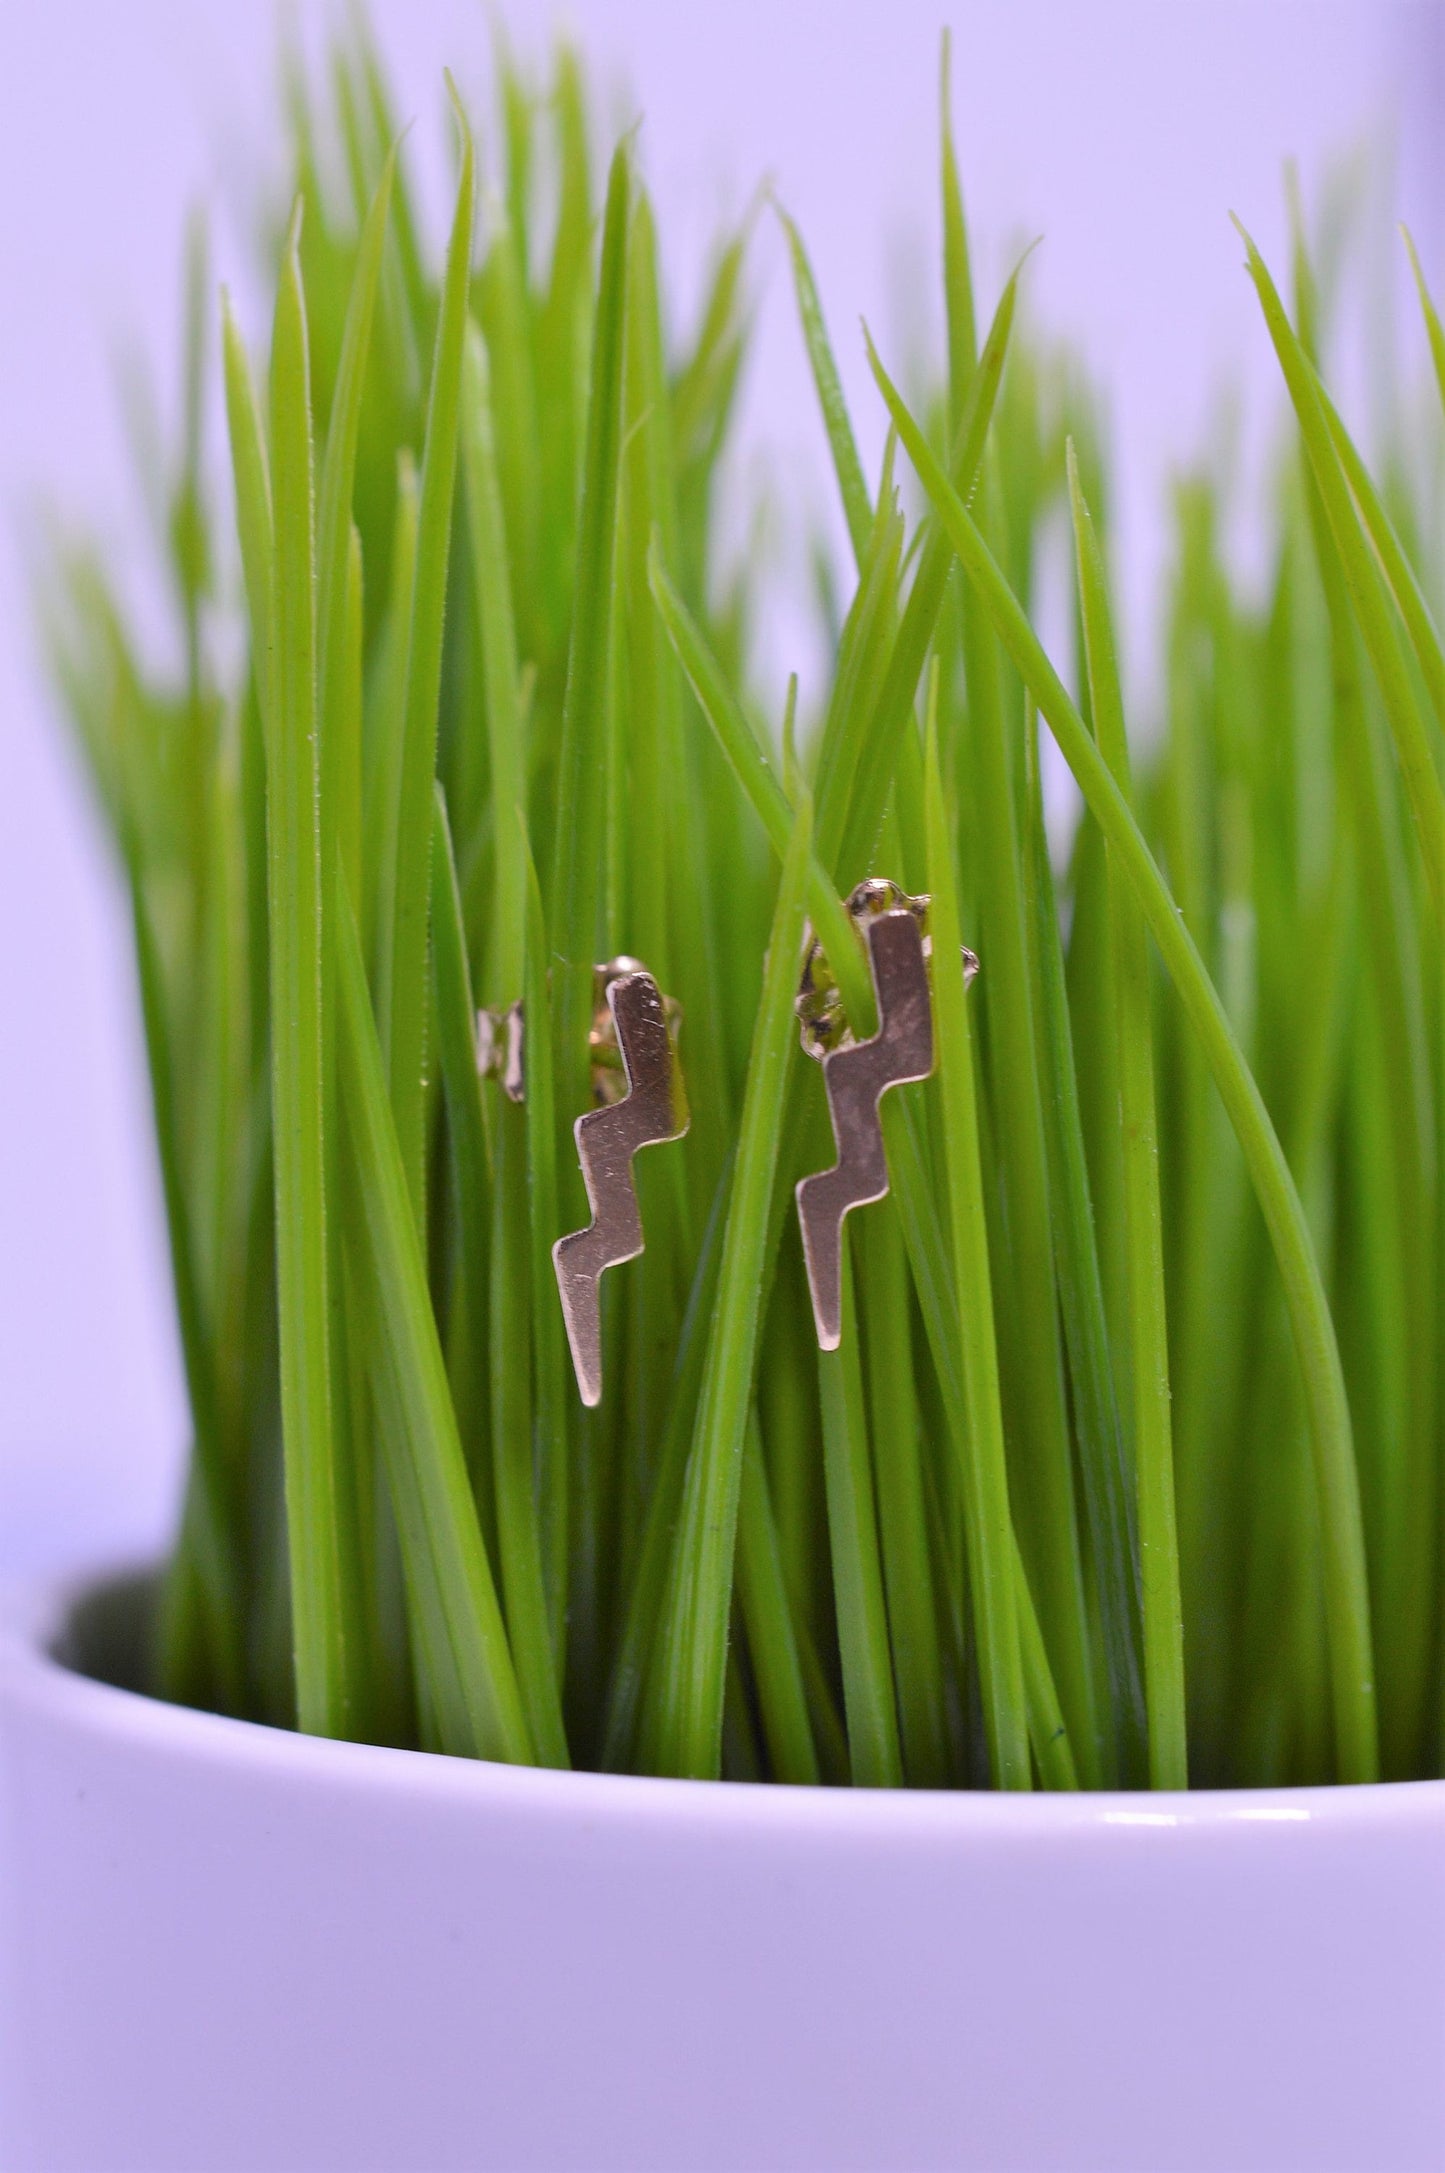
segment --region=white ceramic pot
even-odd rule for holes
[[[709,1785],[529,1771],[318,1741],[170,1707],[73,1673],[50,1656],[69,1619],[65,1594],[10,1614],[0,1653],[0,2165],[93,2173],[485,2168],[783,2168],[1192,2169],[1418,2169],[1445,2166],[1445,1784],[1189,1796],[1015,1798]]]

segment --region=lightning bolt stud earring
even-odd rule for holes
[[[636,958],[620,957],[594,969],[595,1011],[589,1039],[594,1107],[576,1118],[574,1134],[593,1219],[588,1227],[558,1239],[552,1255],[579,1391],[584,1405],[597,1406],[603,1393],[599,1280],[606,1269],[639,1256],[645,1243],[631,1166],[633,1155],[645,1146],[680,1139],[689,1129],[688,1105],[675,1047],[682,1013],[674,1000],[661,994],[651,974]],[[520,1001],[501,1011],[480,1011],[477,1026],[477,1056],[481,1076],[494,1078],[514,1103],[525,1100],[525,1021]]]
[[[603,1394],[599,1278],[608,1268],[639,1256],[645,1245],[631,1162],[642,1147],[679,1139],[688,1131],[688,1107],[675,1045],[680,1009],[661,994],[652,975],[635,959],[622,957],[596,969],[597,1006],[591,1036],[594,1091],[600,1104],[576,1118],[574,1134],[593,1219],[590,1226],[560,1238],[553,1247],[553,1259],[579,1391],[584,1404],[595,1407]]]
[[[858,885],[848,900],[849,914],[866,939],[880,1025],[872,1039],[856,1043],[847,1027],[835,981],[820,946],[814,940],[806,956],[796,1008],[804,1050],[821,1062],[838,1153],[835,1166],[799,1180],[796,1195],[818,1343],[823,1350],[837,1349],[841,1338],[842,1225],[850,1209],[886,1197],[889,1183],[879,1111],[880,1096],[891,1087],[928,1078],[934,1066],[933,1018],[929,976],[928,897],[911,897],[892,881],[876,877]],[[978,959],[964,951],[968,979],[978,972]]]

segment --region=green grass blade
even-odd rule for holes
[[[848,888],[867,871],[864,867],[842,868],[838,863],[852,790],[871,728],[875,730],[875,689],[883,682],[896,624],[896,601],[904,528],[891,483],[892,452],[890,444],[877,516],[865,552],[857,592],[843,628],[834,678],[817,751],[813,785],[817,809],[817,852],[824,865],[836,869],[840,888]]]
[[[1357,1474],[1337,1343],[1303,1208],[1271,1120],[1219,999],[1124,797],[974,524],[875,356],[874,373],[918,474],[1005,647],[1048,724],[1095,818],[1128,875],[1194,1031],[1198,1036],[1245,1157],[1280,1269],[1307,1397],[1321,1516],[1338,1753],[1342,1778],[1364,1781],[1378,1771],[1374,1674]]]
[[[675,1540],[669,1594],[657,1650],[657,1679],[649,1732],[656,1770],[702,1778],[719,1771],[728,1624],[734,1580],[734,1552],[742,1462],[756,1352],[760,1293],[773,1182],[782,1126],[783,1089],[790,1050],[811,846],[811,805],[805,800],[794,823],[774,915],[730,1195],[718,1292],[694,1437]]]
[[[537,309],[535,350],[538,409],[549,420],[539,445],[544,503],[542,583],[552,638],[566,638],[566,616],[582,599],[573,582],[580,549],[577,498],[579,464],[585,469],[584,428],[590,428],[587,407],[587,358],[591,253],[595,219],[591,191],[592,166],[578,56],[566,43],[557,51],[555,84],[551,100],[555,154],[556,214],[547,284]],[[594,345],[602,333],[600,310],[590,332]]]
[[[930,1553],[922,1458],[922,1441],[913,1363],[907,1255],[894,1203],[869,1216],[866,1237],[859,1237],[857,1266],[868,1339],[868,1387],[875,1482],[900,1737],[906,1775],[911,1786],[940,1787],[951,1778],[938,1602]]]
[[[336,721],[332,808],[338,851],[351,896],[358,899],[364,894],[363,849],[364,845],[362,748],[364,731],[365,658],[364,572],[359,532],[353,523],[349,532],[346,587],[340,640],[341,654],[332,714]]]
[[[1380,685],[1439,924],[1445,927],[1445,799],[1422,717],[1405,666],[1380,567],[1363,531],[1313,380],[1313,372],[1258,251],[1241,226],[1251,278],[1257,290],[1339,553],[1360,628]]]
[[[898,1787],[903,1779],[862,1377],[850,1246],[845,1243],[842,1264],[842,1338],[838,1349],[817,1353],[829,1534],[852,1780],[859,1786]]]
[[[318,674],[322,755],[321,805],[337,823],[352,896],[360,898],[360,839],[355,830],[360,794],[360,718],[351,695],[349,680],[358,632],[350,635],[352,564],[352,501],[362,404],[395,165],[394,152],[386,160],[362,231],[347,311],[336,387],[327,430],[316,515]]]
[[[1445,653],[1426,598],[1366,466],[1322,384],[1316,379],[1314,388],[1336,452],[1410,640],[1438,720],[1445,723]]]
[[[542,1552],[554,1665],[559,1682],[562,1678],[566,1638],[569,1551],[568,1418],[571,1381],[560,1302],[556,1295],[551,1249],[560,1228],[556,1157],[557,1129],[550,1040],[545,1027],[531,1036],[525,1056],[530,1278],[532,1292],[542,1294],[532,1316],[534,1464],[537,1476]],[[520,812],[516,824],[522,836],[526,908],[523,1017],[545,1022],[548,1015],[548,954],[538,881]]]
[[[1043,1071],[1043,1098],[1059,1294],[1083,1494],[1121,1779],[1128,1785],[1142,1780],[1147,1765],[1147,1741],[1133,1488],[1117,1401],[1090,1188],[1053,877],[1044,820],[1036,719],[1031,713],[1026,734],[1025,890],[1030,912],[1034,980],[1039,993],[1038,1043]]]
[[[243,1701],[241,1578],[235,1545],[234,1481],[226,1467],[218,1404],[214,1349],[207,1333],[179,1147],[174,1099],[172,1051],[165,1016],[162,970],[133,852],[127,870],[143,1025],[178,1327],[193,1432],[194,1472],[187,1499],[185,1567],[194,1566],[199,1578],[215,1671],[215,1689],[225,1711],[240,1711]],[[187,1679],[181,1654],[168,1630],[174,1610],[168,1604],[163,1617],[161,1647],[162,1681],[174,1688]],[[169,1600],[181,1581],[178,1566]]]
[[[784,856],[794,819],[786,795],[703,635],[671,581],[654,540],[650,561],[651,590],[680,662],[724,756],[759,819],[777,856]],[[860,1039],[875,1029],[877,1019],[866,962],[852,922],[817,854],[812,855],[807,873],[807,911],[837,978],[847,1015]]]
[[[270,682],[273,647],[270,630],[274,523],[268,453],[254,379],[227,292],[221,294],[224,375],[237,523],[251,632],[251,651],[261,713],[268,729],[273,697]]]
[[[522,990],[527,895],[525,819],[526,785],[515,632],[506,539],[500,499],[487,351],[478,330],[468,325],[464,360],[462,437],[477,622],[481,637],[491,799],[493,872],[488,964],[489,1000],[498,1008],[516,1001]]]
[[[939,763],[935,715],[931,720],[926,752],[925,806],[931,910],[936,1054],[942,1100],[947,1192],[968,1426],[964,1475],[967,1541],[981,1687],[993,1780],[1001,1788],[1028,1789],[1030,1777],[1013,1535],[1010,1517],[993,1314],[992,1283],[979,1156],[972,1036],[966,1007],[953,859]]]
[[[966,1456],[969,1432],[954,1347],[958,1309],[935,1197],[908,1113],[885,1101],[883,1121],[889,1164],[907,1236],[910,1262],[940,1378],[950,1399],[951,1429],[957,1454]],[[677,652],[721,747],[777,851],[789,816],[786,799],[717,663],[653,551],[652,591]],[[808,913],[837,975],[846,1013],[861,1035],[871,1030],[874,1016],[865,962],[852,925],[816,855],[807,876]],[[1019,1695],[1009,1708],[1009,1743],[1016,1755],[1011,1770],[1028,1773],[1026,1733],[1028,1729],[1021,1678],[1008,1678]],[[1037,1732],[1044,1743],[1053,1741],[1052,1721],[1042,1714]],[[1046,1655],[1038,1681],[1048,1672]]]
[[[1098,1782],[1098,1747],[1053,1255],[1052,1215],[1029,973],[1019,817],[1016,801],[1022,704],[1016,713],[1006,691],[995,637],[982,612],[967,598],[962,643],[968,706],[967,775],[960,781],[959,797],[977,893],[975,941],[985,968],[974,1005],[984,1014],[979,1046],[992,1123],[999,1186],[1008,1204],[994,1260],[1003,1371],[1015,1415],[1010,1440],[1010,1488],[1018,1537],[1080,1764],[1091,1783]]]
[[[495,1166],[492,1235],[491,1318],[492,1433],[501,1585],[518,1678],[539,1762],[565,1767],[569,1762],[552,1641],[535,1479],[531,1377],[533,1291],[527,1265],[530,1231],[526,1175],[527,1128],[524,1113],[504,1099],[494,1118]],[[536,1295],[537,1310],[551,1301],[545,1285]]]
[[[951,1451],[967,1498],[971,1438],[961,1356],[960,1311],[948,1242],[942,1229],[919,1114],[905,1101],[884,1100],[882,1118],[888,1162],[948,1429]],[[1023,1662],[1024,1704],[1011,1711],[1009,1725],[1029,1740],[1047,1787],[1078,1786],[1067,1730],[1061,1737],[1062,1713],[1011,1523],[1008,1533]]]
[[[493,206],[493,237],[479,282],[478,307],[489,359],[493,412],[509,417],[509,426],[494,447],[504,510],[514,618],[524,633],[527,653],[535,657],[545,648],[539,574],[543,512],[542,465],[529,310],[522,248],[511,220],[500,221]]]
[[[345,1200],[348,1254],[364,1296],[382,1442],[400,1538],[424,1706],[430,1710],[442,1749],[457,1754],[532,1763],[534,1755],[459,1440],[404,1168],[389,1100],[360,946],[349,901],[338,882],[336,893],[340,1099],[349,1180]]]
[[[1018,1618],[1020,1651],[1027,1707],[1029,1741],[1042,1785],[1048,1791],[1077,1791],[1080,1781],[1065,1719],[1049,1667],[1048,1658],[1022,1559],[1014,1546],[1016,1611]]]
[[[950,438],[957,434],[977,362],[977,336],[968,237],[952,125],[951,74],[951,35],[945,27],[941,40],[940,95],[941,191],[943,215],[943,260],[947,331]]]
[[[294,222],[278,291],[271,374],[271,447],[275,529],[269,625],[274,632],[267,791],[272,1033],[272,1086],[282,1410],[299,1724],[306,1732],[342,1736],[349,1733],[352,1703],[345,1635],[351,1611],[343,1584],[333,1432],[324,1129],[322,850],[319,832],[313,467],[306,321]]]
[[[898,629],[863,749],[857,763],[838,867],[867,866],[924,668],[939,622],[953,555],[946,537],[934,523],[925,537],[922,555]],[[982,355],[965,393],[950,472],[956,489],[967,500],[973,489],[995,408],[1012,331],[1021,266],[1007,282],[993,318]]]
[[[434,310],[422,259],[417,219],[404,169],[398,164],[393,191],[393,227],[397,265],[406,302],[411,339],[416,351],[424,356]],[[381,62],[363,17],[353,18],[352,33],[358,56],[372,133],[377,146],[395,146],[399,133],[391,106]]]
[[[547,1288],[534,1295],[529,1269],[530,1240],[526,1113],[501,1095],[493,1119],[493,1183],[487,1184],[487,1138],[476,1057],[476,1022],[457,877],[442,788],[436,786],[432,926],[440,1052],[461,1234],[464,1294],[490,1292],[487,1314],[475,1307],[474,1346],[480,1351],[490,1335],[491,1453],[501,1591],[517,1680],[537,1757],[548,1766],[569,1764],[547,1606],[533,1459],[532,1318],[552,1297]],[[491,1190],[491,1258],[485,1243],[483,1214]]]
[[[657,1625],[667,1598],[673,1538],[687,1473],[688,1459],[708,1349],[708,1329],[714,1313],[734,1163],[731,1155],[719,1178],[697,1259],[670,1385],[669,1413],[657,1459],[641,1544],[638,1548],[609,1686],[601,1763],[605,1771],[623,1770],[633,1756]]]
[[[1408,230],[1402,227],[1402,233],[1409,257],[1425,324],[1434,373],[1442,404],[1445,405],[1445,331],[1428,290],[1413,239]]]
[[[756,1684],[765,1740],[773,1777],[784,1783],[817,1784],[820,1774],[809,1715],[803,1663],[789,1604],[755,1409],[748,1418],[742,1470],[737,1547],[737,1588]]]
[[[1138,1506],[1150,1781],[1155,1789],[1188,1787],[1183,1637],[1175,1501],[1147,938],[1143,915],[1112,848],[1110,852],[1111,946],[1115,976],[1130,1324],[1134,1457]],[[1102,553],[1082,494],[1070,442],[1068,472],[1091,703],[1098,745],[1123,796],[1130,795],[1130,763]]]
[[[704,842],[706,808],[694,778],[703,749],[691,729],[692,711],[672,648],[652,601],[647,568],[654,529],[666,565],[678,565],[678,483],[654,225],[647,196],[638,192],[629,254],[628,411],[626,514],[627,639],[637,733],[655,775],[645,817],[656,826],[658,867],[652,882],[636,885],[637,954],[653,963],[683,1007],[692,1116],[689,1150],[690,1189],[699,1204],[710,1198],[725,1157],[736,1114],[728,1068],[718,970],[714,880]]]
[[[862,573],[873,524],[873,508],[847,409],[811,266],[798,228],[781,206],[774,204],[788,243],[798,310],[856,564]]]
[[[415,463],[404,449],[397,460],[396,500],[390,556],[391,580],[367,723],[367,760],[363,774],[363,893],[357,909],[374,987],[380,992],[383,955],[391,940],[391,910],[395,892],[395,811],[399,805],[405,748],[408,634],[416,564],[419,501]]]
[[[582,493],[578,524],[575,594],[558,767],[549,932],[553,959],[553,1064],[559,1109],[570,1118],[591,1105],[588,1048],[603,876],[603,822],[607,799],[609,648],[617,535],[631,176],[626,142],[613,155],[606,201]],[[581,1179],[568,1160],[563,1192],[565,1209],[581,1208]]]
[[[455,478],[463,349],[466,332],[473,224],[474,154],[470,132],[458,103],[455,113],[462,140],[461,170],[438,321],[423,455],[403,709],[403,741],[379,926],[378,1011],[402,1156],[418,1230],[425,1232],[425,1101],[428,915],[442,643]]]

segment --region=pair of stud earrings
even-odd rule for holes
[[[934,1065],[933,1019],[928,973],[927,897],[912,897],[886,878],[859,883],[848,900],[849,914],[865,938],[880,1024],[874,1036],[860,1043],[850,1035],[827,961],[815,939],[807,947],[796,1008],[804,1051],[821,1062],[837,1150],[835,1165],[799,1180],[796,1197],[818,1342],[827,1351],[841,1342],[842,1223],[851,1209],[886,1197],[889,1184],[879,1112],[880,1096],[891,1087],[927,1079]],[[690,1121],[676,1046],[680,1012],[640,961],[622,956],[596,968],[591,1050],[595,1106],[578,1117],[573,1128],[593,1221],[556,1241],[552,1257],[582,1403],[595,1407],[602,1394],[600,1278],[607,1269],[639,1256],[645,1244],[631,1164],[641,1147],[681,1139]],[[524,1024],[520,1003],[505,1012],[479,1014],[478,1064],[516,1102],[525,1095]],[[966,971],[977,972],[977,960],[965,952]]]

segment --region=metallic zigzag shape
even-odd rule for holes
[[[582,1403],[595,1407],[603,1393],[599,1280],[606,1269],[638,1256],[645,1247],[631,1164],[633,1155],[643,1147],[680,1138],[689,1129],[686,1099],[660,992],[652,975],[640,970],[626,973],[608,983],[606,994],[627,1079],[627,1095],[608,1106],[587,1111],[575,1121],[574,1134],[593,1219],[589,1227],[560,1238],[553,1247],[553,1260]]]
[[[879,1113],[879,1098],[889,1087],[928,1078],[934,1063],[932,1010],[923,939],[915,914],[904,909],[885,911],[866,923],[870,965],[880,1021],[879,1032],[868,1041],[836,1048],[823,1059],[824,1079],[838,1152],[837,1165],[799,1180],[796,1195],[818,1340],[823,1350],[836,1350],[841,1340],[842,1224],[850,1209],[885,1197],[889,1185]]]

